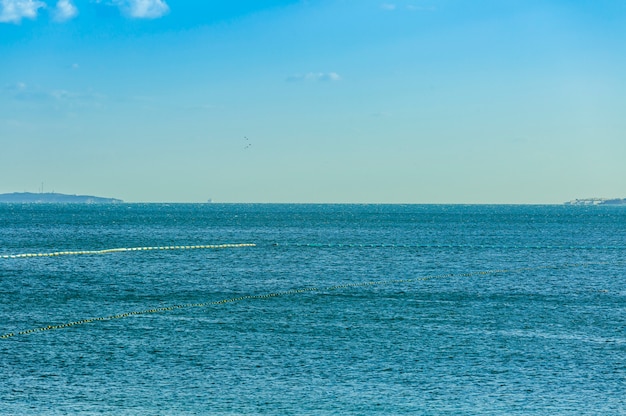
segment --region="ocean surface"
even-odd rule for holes
[[[560,206],[129,204],[110,205],[0,204],[0,414],[33,415],[98,414],[133,415],[343,414],[418,415],[626,415],[626,207],[614,206]]]

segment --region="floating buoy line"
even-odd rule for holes
[[[510,273],[516,273],[546,269],[557,269],[577,267],[583,267],[608,263],[599,263],[573,263],[529,268],[499,269],[462,273],[454,273],[435,275],[404,279],[381,280],[335,285],[320,288],[316,287],[309,287],[256,295],[248,295],[201,303],[189,303],[122,313],[114,315],[84,319],[55,325],[51,325],[0,335],[0,339],[8,339],[16,336],[68,328],[100,321],[107,321],[142,315],[161,313],[179,309],[208,307],[249,300],[258,300],[314,292],[323,293],[342,289],[412,283],[438,279],[471,277]],[[238,246],[255,246],[253,245],[234,245]]]
[[[596,250],[626,250],[626,246],[590,246],[556,245],[504,245],[460,244],[352,244],[330,243],[297,243],[293,244],[273,244],[277,246],[308,247],[315,248],[403,248],[426,249],[432,248],[437,249],[441,248],[446,249],[452,248],[457,249],[475,249],[479,248],[484,249],[541,249]]]
[[[40,257],[73,256],[78,255],[99,255],[126,252],[150,251],[179,250],[213,249],[239,248],[248,247],[256,247],[256,244],[248,243],[241,243],[239,244],[200,245],[187,245],[165,246],[134,247],[126,248],[115,248],[99,250],[60,251],[44,253],[32,253],[18,254],[0,255],[0,258],[5,259],[27,258]]]
[[[574,250],[626,250],[626,246],[575,246],[529,245],[519,246],[497,245],[457,244],[356,244],[326,243],[268,243],[268,246],[279,247],[337,248],[397,248],[420,249],[500,249],[504,250],[511,249],[552,249],[557,250],[561,249]],[[85,250],[63,251],[36,253],[6,254],[0,255],[0,259],[11,259],[68,256],[85,255],[99,255],[128,252],[161,251],[211,249],[241,248],[248,247],[259,247],[255,243],[239,243],[237,244],[194,245],[151,246],[141,247],[112,248],[99,250]]]

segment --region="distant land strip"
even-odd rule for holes
[[[0,194],[0,203],[65,203],[88,204],[108,204],[123,203],[123,200],[114,198],[108,198],[86,195],[70,195],[58,193],[36,193],[24,192],[20,193],[16,192],[14,193],[8,193]]]
[[[586,206],[593,205],[626,205],[626,198],[586,198],[582,199],[576,199],[571,201],[565,202],[565,205],[582,205]]]

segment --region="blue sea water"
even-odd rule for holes
[[[414,415],[521,414],[626,415],[626,208],[617,206],[286,205],[190,204],[50,205],[0,205],[0,337],[0,414],[30,415],[93,414],[164,415],[225,414],[409,414]],[[94,254],[76,252],[124,248],[172,246],[177,249],[132,250]],[[254,247],[184,248],[188,246],[254,243]],[[56,256],[10,257],[17,254],[73,252]]]

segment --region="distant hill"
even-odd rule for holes
[[[69,195],[57,193],[34,193],[24,192],[22,193],[10,193],[0,194],[0,203],[66,203],[89,204],[101,204],[122,203],[122,200],[113,198],[107,198],[85,195]]]

